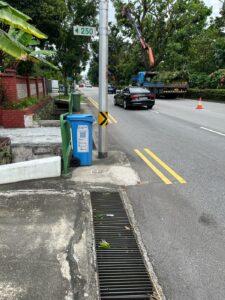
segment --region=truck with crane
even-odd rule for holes
[[[133,85],[143,86],[148,89],[154,94],[158,97],[171,98],[176,98],[179,96],[183,96],[187,91],[188,86],[187,82],[176,82],[165,83],[161,81],[155,81],[154,78],[157,77],[157,73],[151,70],[154,65],[154,58],[152,49],[149,44],[145,40],[145,39],[142,35],[141,31],[130,11],[129,6],[124,6],[122,12],[122,16],[128,20],[132,25],[143,49],[147,51],[149,60],[150,67],[150,71],[140,71],[137,75],[133,75],[131,79]]]

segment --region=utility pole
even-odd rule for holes
[[[99,37],[100,35],[99,44],[99,108],[98,117],[99,131],[98,154],[98,158],[106,158],[108,154],[108,131],[107,127],[108,121],[108,66],[108,0],[100,0],[100,8],[99,13],[100,11],[99,22]]]

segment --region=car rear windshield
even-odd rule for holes
[[[146,89],[138,87],[134,87],[136,88],[129,88],[131,94],[132,93],[138,93],[136,94],[141,93],[148,93],[150,92]]]

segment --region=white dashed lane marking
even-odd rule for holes
[[[223,136],[225,136],[225,133],[220,133],[222,132],[215,131],[211,129],[203,127],[199,127],[202,129],[216,134]]]

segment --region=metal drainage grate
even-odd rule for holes
[[[107,193],[101,192],[91,192],[91,197],[93,210],[96,248],[100,291],[100,295],[101,299],[144,299],[149,300],[153,292],[153,286],[147,272],[140,252],[127,216],[122,203],[120,196],[118,192]],[[106,249],[102,249],[99,244],[104,240],[109,243],[111,246]]]

